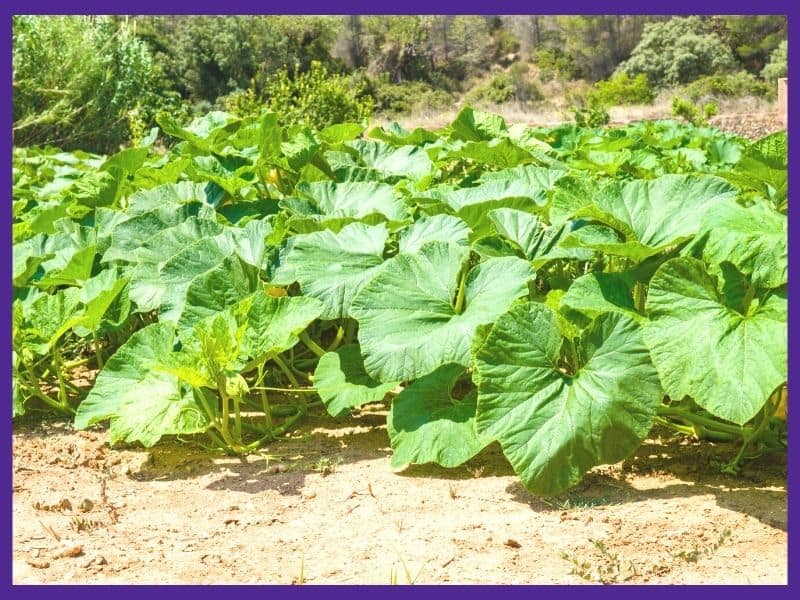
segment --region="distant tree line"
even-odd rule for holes
[[[147,132],[159,111],[169,111],[182,119],[215,108],[248,113],[269,105],[316,125],[341,118],[363,118],[374,111],[397,114],[427,108],[451,108],[456,100],[500,104],[509,100],[527,104],[543,99],[548,82],[584,81],[603,102],[651,100],[657,91],[715,77],[703,86],[747,93],[768,93],[767,84],[786,73],[786,19],[779,16],[678,17],[634,15],[576,16],[242,16],[14,17],[13,34],[14,137],[17,144],[47,144],[107,151]],[[324,114],[314,114],[315,106],[324,106]]]

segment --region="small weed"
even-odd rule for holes
[[[561,557],[571,563],[573,567],[570,573],[578,576],[585,580],[606,584],[626,581],[638,574],[636,564],[632,561],[627,561],[627,565],[616,553],[611,553],[602,541],[590,539],[599,555],[594,563],[565,552],[561,552]]]
[[[700,547],[695,542],[693,549],[688,551],[683,551],[673,554],[673,558],[685,560],[687,562],[694,563],[698,562],[701,558],[705,558],[709,557],[718,550],[721,545],[730,537],[731,533],[730,529],[725,529],[720,535],[716,541],[704,547]]]
[[[482,466],[472,468],[468,467],[466,467],[467,471],[471,474],[473,478],[478,478],[482,477],[485,468],[486,467],[482,465]]]
[[[69,523],[69,527],[73,530],[77,532],[85,531],[89,531],[104,526],[104,523],[79,517],[72,517]]]
[[[337,469],[342,463],[342,459],[338,456],[333,460],[328,457],[320,457],[311,467],[312,470],[319,473],[323,476],[335,473]]]
[[[449,494],[451,498],[451,499],[455,499],[458,497],[457,492],[457,488],[454,484],[450,484],[449,487]]]
[[[425,561],[417,572],[415,576],[412,577],[409,567],[403,557],[398,555],[398,558],[402,566],[405,579],[405,584],[410,585],[414,585],[417,581],[422,573],[428,561]],[[398,579],[397,562],[392,564],[389,577],[390,585],[398,585]]]
[[[563,551],[560,556],[563,559],[573,564],[570,574],[576,575],[581,578],[588,581],[593,581],[592,569],[592,565],[590,562],[581,560],[576,556],[567,552]]]
[[[562,510],[584,509],[612,504],[612,499],[613,493],[594,497],[589,497],[575,493],[571,493],[562,501],[556,501],[555,506]]]

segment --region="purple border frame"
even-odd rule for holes
[[[630,0],[564,0],[546,5],[520,0],[495,0],[491,3],[474,0],[409,0],[389,6],[366,0],[344,0],[334,4],[317,0],[260,2],[256,0],[227,0],[223,3],[204,0],[182,3],[159,0],[79,0],[67,3],[56,0],[5,0],[0,7],[0,39],[3,45],[0,67],[0,97],[3,134],[0,149],[7,160],[0,171],[0,185],[10,196],[12,187],[11,154],[12,147],[11,18],[14,14],[396,14],[658,14],[672,15],[709,14],[747,15],[783,14],[788,16],[789,65],[800,64],[800,4],[795,0],[764,0],[744,6],[732,0],[649,2]],[[6,442],[8,451],[0,454],[3,470],[2,487],[8,510],[1,520],[3,569],[0,581],[3,590],[17,596],[34,597],[50,593],[44,586],[12,586],[12,421],[7,412],[0,435]],[[137,598],[140,594],[169,593],[192,598],[217,597],[226,593],[249,594],[252,590],[235,586],[59,586],[57,594],[75,598],[106,597],[109,592],[120,598]],[[728,597],[745,597],[763,590],[773,600],[789,596],[796,579],[793,568],[797,554],[794,541],[797,528],[791,493],[789,499],[789,586],[648,586],[646,593],[661,597],[671,594],[724,594]],[[632,598],[643,593],[643,586],[449,586],[454,593],[477,597],[483,593],[503,592],[511,597],[526,598],[541,591],[549,597],[577,594],[584,590],[594,595]],[[433,586],[401,587],[377,586],[253,586],[264,593],[310,597],[318,593],[342,598],[378,593],[388,599],[411,593],[432,597],[440,592]],[[793,223],[789,210],[789,374],[800,372],[800,351],[792,341],[800,334],[800,320],[792,306],[800,260],[800,246],[792,242],[800,226]],[[10,348],[11,281],[7,274],[2,281],[0,333],[7,343],[0,346],[4,368],[0,369],[4,389],[11,389]],[[788,487],[793,490],[800,475],[796,466],[798,452],[797,443],[800,420],[789,421],[789,435],[792,440],[788,458]],[[800,122],[789,119],[789,189],[795,189],[800,183],[800,171],[792,169],[794,155],[800,155],[800,142],[794,141]],[[8,201],[0,249],[8,273],[12,271],[11,205]],[[800,114],[800,95],[789,91],[789,114]]]

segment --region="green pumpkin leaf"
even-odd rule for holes
[[[385,225],[369,226],[359,223],[353,223],[346,226],[339,232],[323,231],[294,236],[289,242],[272,281],[277,285],[287,285],[295,281],[299,282],[304,295],[319,299],[323,304],[322,319],[336,319],[348,316],[352,299],[366,282],[375,274],[383,262],[383,254],[388,235]]]
[[[77,409],[74,425],[77,429],[85,429],[99,422],[110,420],[109,441],[113,444],[119,441],[139,442],[148,447],[158,442],[164,435],[197,433],[205,431],[209,425],[208,418],[195,400],[191,390],[182,386],[174,375],[159,370],[159,365],[169,361],[175,339],[173,326],[163,323],[155,323],[133,334],[109,360],[98,376],[93,389]]]
[[[499,441],[507,458],[526,486],[536,494],[557,495],[577,483],[591,467],[623,460],[636,449],[652,427],[663,393],[637,323],[624,315],[610,314],[595,321],[583,341],[583,360],[575,373],[565,372],[560,363],[563,342],[553,310],[539,303],[528,303],[515,306],[500,317],[482,345],[475,349],[474,357],[478,389],[477,430],[482,437]]]
[[[580,277],[575,280],[561,299],[561,305],[584,315],[592,319],[609,312],[618,312],[626,315],[636,320],[643,321],[644,317],[635,311],[633,293],[635,278],[628,273],[613,273],[590,273]]]
[[[457,467],[477,455],[489,442],[479,439],[475,429],[475,415],[477,403],[476,391],[472,390],[462,399],[455,399],[452,394],[454,385],[465,372],[464,367],[457,365],[445,365],[430,374],[415,381],[394,399],[387,421],[387,426],[393,452],[391,462],[393,469],[402,469],[412,464],[435,463],[448,468]]]
[[[754,285],[763,288],[776,288],[788,283],[788,218],[762,202],[746,208],[732,201],[717,204],[710,208],[703,219],[697,245],[700,250],[700,254],[705,261],[719,264],[727,261],[733,264],[743,273],[750,276]],[[698,250],[690,247],[686,252],[697,256]]]
[[[421,218],[401,231],[399,239],[399,251],[406,253],[415,253],[426,243],[430,241],[446,241],[465,246],[468,244],[468,238],[470,230],[462,220],[456,217],[444,214]]]
[[[314,384],[329,413],[333,416],[341,416],[351,409],[366,404],[382,401],[389,392],[396,388],[399,382],[379,383],[370,377],[365,369],[359,346],[351,343],[342,347],[333,352],[329,352],[321,357],[314,374]]]
[[[353,300],[349,315],[359,321],[359,338],[367,372],[380,381],[406,381],[425,375],[448,362],[469,366],[469,347],[475,329],[478,325],[490,322],[507,308],[513,301],[527,293],[527,282],[535,276],[527,261],[511,257],[490,259],[472,269],[465,279],[462,311],[456,311],[459,276],[470,252],[464,247],[437,241],[425,243],[417,254],[400,254],[389,261]]]
[[[273,298],[260,289],[254,296],[247,314],[248,325],[244,335],[243,350],[247,355],[254,359],[283,352],[295,346],[299,340],[298,335],[320,316],[323,306],[319,300],[309,297],[283,297]]]
[[[231,307],[256,290],[259,284],[258,270],[241,260],[236,254],[225,258],[214,267],[195,276],[190,282],[186,289],[181,312],[177,322],[179,329],[191,328],[194,324],[216,313]]]
[[[736,196],[737,191],[723,180],[710,176],[691,176],[667,175],[654,180],[639,180],[621,184],[611,184],[595,197],[592,204],[577,210],[573,217],[593,220],[613,228],[624,238],[619,242],[585,243],[585,247],[609,254],[626,257],[636,262],[640,262],[672,246],[685,242],[698,233],[701,219],[713,204],[733,200]]]
[[[650,281],[646,310],[650,319],[643,333],[667,394],[677,401],[688,395],[713,415],[741,425],[753,418],[763,406],[772,392],[787,379],[787,302],[785,292],[770,294],[758,304],[751,302],[744,306],[746,294],[740,282],[720,286],[701,261],[690,258],[675,258],[663,264]]]

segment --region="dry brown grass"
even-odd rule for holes
[[[503,116],[509,124],[523,123],[530,126],[554,126],[572,120],[572,113],[566,108],[563,97],[550,99],[530,106],[525,106],[514,103],[480,106],[481,110],[486,110]],[[673,118],[671,106],[672,94],[662,93],[652,105],[636,105],[612,107],[608,110],[613,126],[636,121],[666,119]],[[407,128],[439,129],[452,122],[464,104],[460,101],[448,110],[424,110],[411,115],[403,115],[395,117],[375,116],[370,126],[383,126],[393,121],[397,121]],[[719,116],[713,119],[711,123],[737,115],[745,115],[750,118],[757,117],[770,118],[778,112],[776,101],[753,97],[718,100]]]

